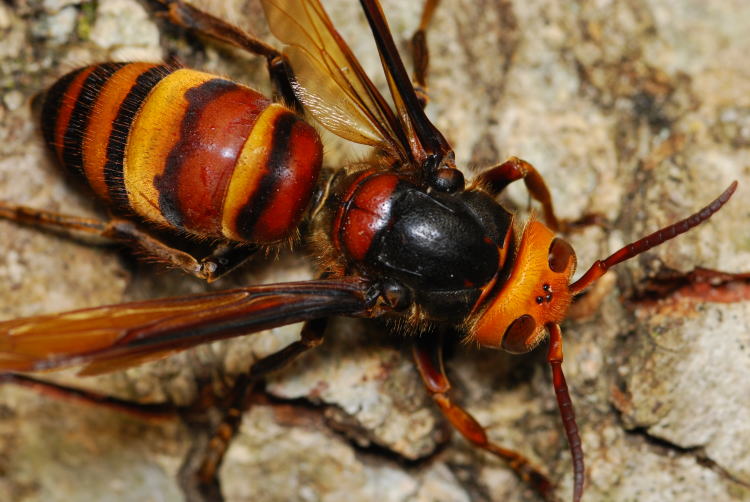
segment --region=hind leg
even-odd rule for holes
[[[0,201],[0,218],[27,225],[73,234],[93,236],[125,243],[136,248],[152,259],[166,263],[198,278],[211,282],[232,270],[250,258],[258,250],[255,246],[227,243],[217,245],[209,256],[202,258],[197,258],[183,251],[170,246],[148,231],[140,227],[130,220],[117,218],[106,221],[89,218],[82,218]]]

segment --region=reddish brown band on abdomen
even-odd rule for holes
[[[199,236],[259,243],[278,242],[288,237],[298,224],[314,189],[322,162],[322,147],[317,132],[291,111],[247,87],[201,72],[147,63],[108,63],[80,69],[62,78],[48,92],[43,111],[42,122],[46,141],[64,166],[85,176],[96,193],[120,211],[135,213],[146,220]]]
[[[164,173],[155,175],[154,184],[159,194],[159,206],[163,214],[172,225],[202,234],[217,235],[221,230],[222,209],[224,197],[241,149],[252,129],[258,116],[270,103],[265,97],[230,81],[216,78],[186,90],[184,94],[187,104],[183,111],[176,143],[166,155]]]

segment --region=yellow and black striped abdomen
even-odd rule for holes
[[[79,69],[60,79],[48,92],[42,114],[42,127],[48,144],[63,165],[85,176],[95,192],[119,211],[136,213],[146,220],[201,236],[270,244],[285,239],[297,225],[314,189],[322,162],[322,146],[316,131],[291,111],[247,87],[206,73],[149,63],[107,63]]]

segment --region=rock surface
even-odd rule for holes
[[[587,467],[587,500],[637,501],[750,500],[750,307],[747,281],[731,280],[716,290],[684,282],[684,274],[699,266],[730,272],[750,272],[750,72],[748,68],[750,4],[743,0],[661,2],[654,0],[559,2],[552,0],[442,0],[428,37],[432,57],[429,114],[451,142],[467,175],[515,154],[530,160],[546,178],[561,217],[574,219],[589,211],[604,213],[608,228],[591,227],[570,236],[582,269],[624,244],[702,207],[736,178],[741,184],[735,199],[709,223],[622,266],[600,289],[601,305],[564,324],[566,372],[581,429]],[[334,323],[325,344],[267,382],[273,405],[253,407],[247,414],[220,473],[226,500],[529,501],[540,500],[501,463],[472,449],[448,428],[436,412],[409,363],[407,343],[376,323],[340,319]],[[92,217],[106,214],[86,191],[67,183],[45,152],[31,112],[31,98],[67,70],[95,61],[176,58],[192,67],[230,76],[266,91],[264,64],[256,59],[173,31],[160,35],[157,24],[136,0],[67,1],[10,0],[0,3],[0,198],[32,206]],[[178,423],[151,424],[108,410],[60,401],[15,386],[0,386],[0,499],[18,501],[182,501],[174,476],[192,441],[189,431]],[[0,221],[0,315],[2,319],[130,300],[204,291],[208,286],[181,274],[138,262],[118,248],[94,246]],[[522,358],[457,345],[448,358],[455,395],[484,424],[495,441],[523,452],[550,473],[561,499],[570,499],[572,471],[542,350]],[[144,367],[98,378],[78,379],[72,373],[54,377],[65,382],[146,402],[191,402],[199,379],[224,380],[294,339],[298,325],[252,337],[202,347]],[[210,288],[307,278],[314,273],[301,250],[254,263]],[[379,63],[356,1],[325,1],[333,19],[371,74],[379,76]],[[201,3],[211,11],[269,38],[256,0]],[[420,18],[419,2],[382,1],[401,51]],[[526,217],[527,195],[522,186],[511,186],[504,201]],[[328,139],[328,163],[335,166],[352,153]]]

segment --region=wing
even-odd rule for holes
[[[428,157],[433,157],[433,163],[440,164],[446,161],[452,164],[453,160],[452,148],[439,130],[429,121],[419,100],[395,44],[383,12],[378,0],[360,0],[377,45],[390,90],[401,121],[407,131],[414,158],[423,163]]]
[[[7,371],[33,371],[54,369],[65,366],[85,364],[81,374],[102,373],[121,369],[159,358],[207,342],[244,335],[265,329],[307,320],[335,315],[368,315],[367,287],[358,279],[342,279],[266,285],[189,296],[99,307],[63,313],[25,318],[0,323],[0,373]]]
[[[295,73],[295,92],[302,103],[321,124],[336,135],[354,142],[378,147],[397,160],[421,163],[433,151],[435,134],[442,139],[441,151],[450,152],[450,147],[439,132],[427,120],[393,42],[377,2],[363,2],[368,16],[376,38],[391,92],[398,114],[394,112],[366,74],[348,46],[337,31],[318,0],[262,0],[271,31],[280,40],[288,45],[285,52]],[[391,44],[380,44],[384,33]],[[426,128],[425,123],[432,132],[421,137]],[[425,144],[431,145],[428,152],[424,149]],[[414,121],[418,115],[423,118]]]
[[[271,31],[281,41],[288,45],[284,52],[289,59],[295,74],[296,81],[295,90],[299,98],[312,115],[331,132],[348,140],[381,148],[393,156],[404,159],[407,153],[403,148],[405,136],[395,116],[383,97],[365,73],[360,64],[334,27],[320,3],[315,0],[262,0]]]

